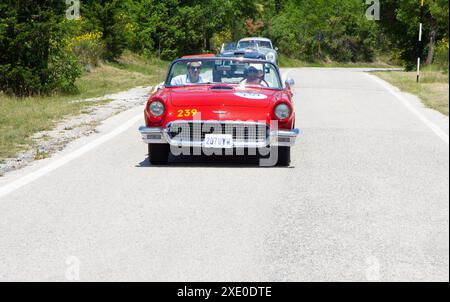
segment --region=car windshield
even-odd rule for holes
[[[236,49],[236,43],[230,42],[228,43],[224,43],[222,47],[222,51],[228,51]]]
[[[271,42],[269,41],[256,40],[250,41],[242,41],[238,43],[238,48],[240,49],[251,48],[255,48],[257,47],[256,44],[260,47],[265,48],[272,48]]]
[[[241,41],[240,43],[239,41],[237,48],[240,49],[247,49],[251,48],[252,49],[256,49],[258,47],[256,42],[254,41]]]
[[[254,60],[236,59],[208,58],[180,60],[172,64],[165,86],[184,86],[206,84],[226,84],[238,86],[253,86],[276,89],[282,89],[282,86],[278,70],[274,64],[266,62],[259,62]]]
[[[257,42],[259,46],[259,47],[268,48],[272,48],[272,46],[270,42],[268,41],[257,41]]]

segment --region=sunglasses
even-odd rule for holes
[[[200,67],[190,67],[190,70],[199,70],[202,68]]]

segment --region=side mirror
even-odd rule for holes
[[[155,86],[152,92],[151,92],[152,94],[155,93],[161,89],[165,88],[164,82],[161,83]]]
[[[279,48],[278,50],[278,47],[273,48],[276,49],[274,50],[278,52]]]
[[[288,78],[287,80],[286,78],[285,84],[287,88],[292,88],[295,84],[295,83],[294,79],[290,78]]]

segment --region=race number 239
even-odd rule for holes
[[[179,118],[186,117],[191,117],[195,116],[198,112],[198,110],[196,109],[180,109],[179,111],[178,109],[178,113],[177,117]]]

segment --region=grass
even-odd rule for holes
[[[337,68],[335,67],[342,68],[392,68],[398,66],[394,66],[381,62],[368,62],[354,63],[348,62],[350,63],[330,62],[308,62],[295,59],[283,55],[279,55],[279,66],[283,68],[289,68],[312,67],[320,67]]]
[[[441,71],[433,67],[428,67],[421,71],[421,78],[420,83],[416,83],[416,72],[390,71],[392,72],[375,72],[374,74],[386,81],[397,87],[401,90],[418,96],[427,107],[434,109],[448,116],[449,112],[449,74]]]
[[[0,162],[6,158],[13,157],[19,152],[33,147],[33,141],[31,137],[34,133],[51,129],[60,121],[67,116],[79,114],[87,111],[91,108],[106,103],[104,102],[71,102],[73,101],[102,96],[106,94],[115,93],[138,86],[151,86],[163,81],[168,63],[154,59],[148,60],[134,54],[127,53],[116,63],[104,63],[90,73],[85,73],[75,82],[80,92],[75,95],[56,94],[51,96],[19,98],[11,97],[0,94]]]
[[[167,70],[169,66],[169,62],[160,60],[156,58],[145,59],[129,52],[125,52],[124,56],[115,63],[109,64],[114,67],[119,69],[146,75],[150,77],[159,83],[165,80]]]
[[[47,152],[41,151],[38,149],[37,148],[36,153],[34,159],[36,160],[40,160],[48,158],[51,155]]]

